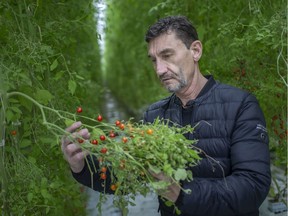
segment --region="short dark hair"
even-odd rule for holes
[[[188,49],[193,41],[198,40],[198,36],[197,32],[195,28],[189,20],[184,16],[169,16],[158,20],[156,23],[149,27],[145,37],[145,41],[148,43],[153,39],[159,36],[164,33],[168,33],[170,31],[175,32],[177,37],[183,42]]]

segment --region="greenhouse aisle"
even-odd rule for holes
[[[139,216],[137,215],[146,216],[159,216],[158,209],[158,202],[157,195],[152,192],[145,197],[138,195],[135,200],[135,206],[128,206],[129,212],[128,216]],[[123,107],[119,105],[108,89],[105,89],[105,103],[103,109],[102,107],[103,112],[102,114],[107,118],[110,123],[114,122],[117,120],[128,120],[129,118],[126,113]],[[96,216],[100,215],[97,208],[97,204],[100,198],[100,193],[97,192],[89,188],[85,188],[88,195],[88,201],[86,206],[87,212],[87,216]],[[122,216],[121,211],[113,206],[113,195],[107,195],[107,200],[103,203],[102,208],[102,216]]]

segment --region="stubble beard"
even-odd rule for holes
[[[181,69],[179,69],[179,73],[174,76],[173,75],[174,80],[178,81],[177,83],[168,85],[165,86],[168,91],[168,92],[173,93],[175,93],[179,91],[183,88],[187,86],[187,81],[184,76],[183,70]]]

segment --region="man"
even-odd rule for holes
[[[270,162],[267,131],[263,114],[255,97],[247,92],[215,81],[212,76],[202,76],[198,63],[202,54],[202,45],[198,38],[197,32],[190,22],[184,16],[172,16],[161,19],[150,27],[146,35],[146,41],[148,45],[148,55],[153,63],[156,73],[163,84],[172,95],[151,105],[144,114],[144,121],[153,122],[156,117],[168,119],[177,124],[197,126],[193,134],[186,134],[187,139],[198,139],[196,146],[204,152],[200,164],[191,168],[193,175],[193,182],[181,182],[182,188],[192,190],[191,194],[186,194],[176,185],[171,185],[166,193],[160,195],[175,203],[180,210],[182,215],[189,216],[199,215],[212,216],[254,216],[259,215],[258,209],[268,193],[271,179],[270,172]],[[86,185],[92,185],[83,159],[86,155],[75,145],[64,139],[62,146],[63,151],[77,180]],[[166,216],[175,215],[174,208],[165,206],[163,199],[159,199],[161,215]],[[79,132],[84,137],[89,138],[89,132],[84,129]],[[76,123],[66,130],[71,132],[79,127]],[[166,178],[161,174],[154,174],[155,178],[162,179]]]

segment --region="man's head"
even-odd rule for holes
[[[155,38],[159,36],[164,33],[175,32],[176,36],[183,42],[188,49],[193,41],[198,40],[198,35],[196,30],[189,20],[186,17],[182,16],[168,16],[170,17],[166,17],[159,20],[149,28],[147,32],[145,37],[145,41],[148,43]]]
[[[198,38],[197,32],[190,22],[184,16],[172,16],[161,19],[149,28],[146,35],[146,40],[148,44],[148,56],[151,60],[158,76],[160,80],[169,92],[173,92],[180,93],[187,92],[187,89],[193,88],[193,82],[195,75],[199,72],[198,63],[202,53],[202,45]]]

